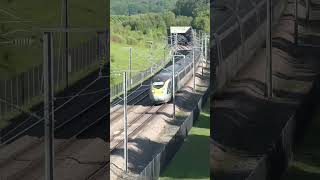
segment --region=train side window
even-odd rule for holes
[[[221,41],[221,45],[222,57],[224,60],[235,50],[240,46],[241,42],[240,31],[239,26],[236,28],[229,34],[223,39]]]

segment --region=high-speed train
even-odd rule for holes
[[[156,104],[169,102],[172,98],[172,65],[170,65],[162,70],[152,78],[150,85],[150,99]],[[177,91],[181,88],[192,75],[192,54],[190,53],[184,58],[176,61],[175,64],[175,90]],[[199,61],[198,60],[200,55],[199,51],[195,51],[195,53],[196,65]]]
[[[251,59],[259,48],[265,43],[266,35],[267,0],[215,0],[212,11],[213,13],[212,20],[213,38],[211,56],[211,61],[213,64],[211,67],[211,81],[215,91],[219,91],[229,81],[234,77],[241,67],[247,63],[249,59]],[[274,25],[278,21],[287,4],[287,0],[272,0],[272,16]]]

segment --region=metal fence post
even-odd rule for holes
[[[45,131],[45,179],[48,180],[54,180],[54,110],[53,103],[54,105],[53,98],[53,60],[52,33],[48,32],[45,32],[43,37],[44,41],[43,48],[44,61],[43,65],[44,81],[44,103],[45,127],[44,125]]]

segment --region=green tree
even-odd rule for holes
[[[210,11],[209,6],[202,6],[197,8],[193,11],[193,15],[194,17],[192,22],[192,26],[197,29],[203,30],[207,32],[210,32]]]
[[[192,18],[193,17],[183,16],[177,16],[176,19],[175,25],[178,26],[191,26]]]
[[[167,27],[169,27],[175,24],[176,19],[175,14],[171,11],[167,11],[163,13],[162,16],[165,23]]]
[[[175,14],[181,16],[191,16],[193,15],[193,11],[195,8],[197,3],[196,2],[198,1],[194,0],[179,0],[176,2],[176,6],[174,10]]]

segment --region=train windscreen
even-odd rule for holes
[[[164,86],[164,82],[153,82],[152,86],[157,89],[159,89],[163,87]]]

